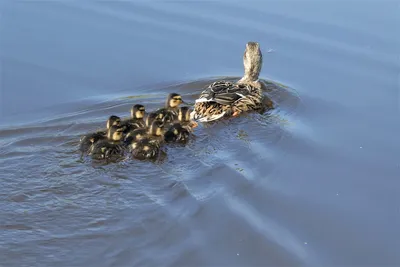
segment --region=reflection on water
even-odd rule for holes
[[[292,3],[272,1],[252,3],[226,2],[111,2],[67,2],[9,1],[1,3],[0,52],[2,67],[2,87],[0,115],[0,210],[0,257],[5,266],[243,266],[399,265],[399,208],[398,179],[400,172],[399,158],[398,87],[400,36],[397,32],[399,6],[394,2],[347,3],[319,1]],[[248,114],[239,118],[196,128],[195,137],[185,146],[167,146],[165,159],[157,164],[132,160],[100,165],[78,155],[79,136],[102,127],[110,113],[127,118],[132,103],[143,103],[149,111],[159,107],[169,92],[178,92],[192,104],[203,87],[217,79],[236,79],[243,73],[242,58],[245,43],[252,40],[260,42],[265,60],[261,76],[269,83],[266,91],[277,107],[266,114]]]

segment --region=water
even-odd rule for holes
[[[334,2],[321,0],[306,2],[185,1],[153,2],[3,1],[0,5],[1,94],[0,145],[0,256],[2,266],[340,266],[396,266],[400,264],[399,247],[400,200],[399,83],[400,63],[399,4],[394,1],[370,1]],[[196,131],[196,137],[185,147],[168,147],[166,160],[158,164],[128,160],[106,165],[80,159],[77,149],[80,135],[102,127],[110,114],[126,116],[132,103],[143,103],[149,110],[161,106],[167,93],[178,92],[191,103],[204,86],[218,78],[239,78],[242,74],[242,54],[247,41],[259,41],[265,58],[261,77],[270,82],[268,94],[278,106],[273,112],[262,115],[253,114],[211,126],[201,125]]]

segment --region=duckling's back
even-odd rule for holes
[[[107,138],[106,133],[107,132],[102,130],[97,132],[91,133],[81,137],[80,142],[80,146],[79,150],[84,153],[89,153],[93,145],[102,140],[108,139]]]
[[[107,140],[101,140],[92,146],[92,148],[90,154],[91,155],[93,159],[108,159],[116,157],[120,157],[123,156],[124,150],[124,146],[119,142],[115,142]]]
[[[188,142],[190,136],[190,132],[188,128],[190,126],[184,126],[180,123],[175,123],[171,125],[165,133],[164,135],[164,139],[165,141],[170,143],[173,142],[177,142],[184,143]]]
[[[139,140],[138,140],[131,143],[130,148],[131,153],[133,157],[140,160],[153,159],[157,158],[159,154],[160,148],[161,146],[159,141],[152,139],[148,138],[144,138]]]

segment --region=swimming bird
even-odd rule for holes
[[[177,115],[178,109],[180,104],[184,103],[184,102],[181,95],[176,93],[170,93],[167,97],[165,105],[165,107],[159,109],[155,111],[155,112],[164,123],[170,123],[177,119],[178,113]]]
[[[137,159],[142,160],[148,159],[152,159],[156,158],[159,154],[162,145],[164,140],[164,133],[163,126],[164,126],[163,122],[155,120],[149,129],[139,129],[134,131],[130,133],[125,140],[126,145],[127,144],[132,156]]]
[[[108,129],[107,138],[96,143],[92,146],[90,153],[93,159],[109,159],[116,156],[122,156],[124,152],[124,146],[122,142],[123,138],[123,132],[124,128],[120,126],[113,125]]]
[[[145,123],[144,119],[145,113],[145,108],[144,106],[140,104],[135,104],[131,109],[131,117],[122,121],[121,122],[121,126],[125,127],[124,133],[126,134],[131,131],[140,128],[145,127]]]
[[[146,127],[150,127],[151,125],[155,120],[162,121],[162,119],[164,115],[160,113],[161,114],[154,112],[150,112],[152,113],[147,114],[145,121],[145,125]]]
[[[164,135],[164,140],[169,143],[174,142],[185,143],[189,141],[190,134],[193,132],[193,128],[197,127],[197,123],[196,122],[191,120],[190,117],[190,108],[186,106],[178,108],[178,120],[170,125]]]
[[[91,148],[91,146],[98,142],[98,141],[107,139],[107,134],[108,128],[109,130],[111,126],[119,126],[121,125],[121,121],[120,117],[113,115],[111,115],[108,119],[106,125],[106,129],[104,130],[100,130],[96,132],[85,135],[80,138],[80,151],[84,153],[88,153]]]
[[[255,42],[248,42],[243,56],[244,72],[244,76],[236,82],[221,80],[214,82],[206,87],[201,93],[195,103],[193,112],[191,114],[192,119],[202,122],[208,122],[217,120],[226,117],[236,117],[245,112],[262,109],[263,105],[263,94],[262,85],[259,79],[260,72],[262,67],[263,58],[259,43]]]
[[[130,132],[126,135],[124,140],[125,144],[130,145],[133,141],[137,141],[144,138],[150,138],[155,139],[159,141],[162,141],[162,137],[164,133],[164,124],[162,121],[158,120],[154,120],[150,126],[150,127],[144,126],[146,127],[139,128],[134,130]]]

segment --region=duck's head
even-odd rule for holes
[[[143,119],[145,114],[145,107],[143,105],[138,104],[134,105],[131,109],[131,117],[137,119]]]
[[[149,133],[154,136],[162,136],[164,133],[164,128],[163,130],[164,124],[162,121],[156,120],[154,121],[153,121],[149,129]]]
[[[175,108],[177,107],[184,102],[181,96],[182,95],[180,95],[176,93],[170,93],[167,98],[166,105],[167,108]]]
[[[244,68],[245,73],[243,79],[249,81],[254,81],[258,80],[259,76],[262,66],[262,54],[260,48],[259,43],[255,42],[247,42],[246,47],[243,58]]]
[[[161,113],[151,113],[147,115],[145,122],[147,127],[150,127],[154,121],[158,120],[162,120],[162,119],[164,115]]]
[[[109,140],[114,141],[121,141],[123,137],[123,132],[124,128],[119,126],[113,125],[108,129],[108,133],[107,136]]]
[[[111,115],[107,121],[107,129],[111,129],[109,128],[114,125],[115,126],[120,126],[121,122],[121,121],[120,117],[113,115]]]
[[[189,107],[187,106],[182,106],[184,107],[180,107],[178,111],[178,120],[181,122],[189,122],[190,120],[190,111],[191,111]]]

